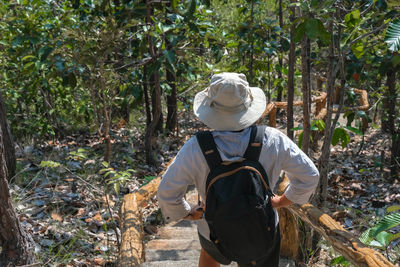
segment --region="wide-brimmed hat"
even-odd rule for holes
[[[264,92],[260,88],[254,87],[250,87],[244,74],[236,73],[221,73],[212,76],[210,86],[204,90],[196,94],[194,101],[194,112],[197,117],[210,128],[221,131],[235,131],[243,129],[250,126],[256,122],[264,112],[266,107],[266,100]]]

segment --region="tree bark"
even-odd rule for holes
[[[390,66],[387,72],[387,79],[386,84],[387,88],[387,92],[386,96],[387,100],[387,110],[385,110],[387,113],[387,130],[390,134],[394,134],[395,132],[395,125],[396,111],[395,107],[396,103],[396,73],[395,69],[391,66]]]
[[[331,35],[331,42],[329,48],[327,87],[327,113],[325,122],[324,139],[320,157],[318,162],[318,166],[320,175],[320,179],[315,198],[314,199],[318,206],[318,207],[322,207],[327,197],[328,176],[329,168],[330,147],[332,135],[332,130],[330,126],[331,125],[333,109],[333,99],[335,83],[335,76],[334,63],[335,59],[333,27],[333,20],[330,20],[328,24],[328,30]]]
[[[395,68],[391,66],[387,73],[387,79],[386,83],[387,87],[387,110],[385,110],[387,113],[387,128],[388,132],[392,135],[391,160],[390,165],[391,177],[393,181],[398,178],[398,174],[400,161],[400,130],[396,130],[395,122],[396,114],[396,100],[397,96],[396,91],[396,72]]]
[[[177,95],[176,78],[176,74],[166,67],[166,78],[167,82],[171,89],[171,91],[169,95],[167,95],[167,111],[166,128],[170,133],[174,133],[175,130],[176,132],[177,126]],[[172,50],[172,46],[169,41],[167,37],[166,39],[165,37],[166,47],[168,51]],[[171,25],[172,21],[167,17],[166,20],[166,24]],[[166,6],[170,6],[169,2]],[[175,64],[175,62],[172,63]]]
[[[149,83],[147,79],[147,69],[146,65],[144,65],[143,70],[143,89],[145,101],[146,119],[146,126],[148,127],[150,124],[152,120],[152,114],[151,114],[149,98],[148,85]]]
[[[254,54],[254,36],[251,36],[251,43],[249,67],[249,83],[252,84],[254,76],[253,72]],[[252,0],[251,3],[251,19],[250,23],[251,27],[253,27],[254,15],[254,0]]]
[[[302,148],[303,152],[308,155],[309,154],[310,138],[310,110],[311,106],[310,99],[310,85],[309,83],[310,79],[310,75],[309,48],[310,44],[308,39],[305,35],[302,40],[301,47],[302,69],[302,83],[303,105],[303,129]]]
[[[283,32],[281,32],[280,35],[280,43],[281,45],[279,49],[278,64],[279,62],[278,79],[281,83],[282,79],[282,75],[283,59],[283,49],[282,45],[283,41]],[[283,17],[282,4],[282,0],[279,0],[279,14],[278,12],[279,24],[280,28],[283,29]],[[278,88],[277,96],[277,100],[278,102],[282,101],[282,93],[283,89],[281,85],[279,85]]]
[[[293,113],[294,91],[294,81],[295,63],[296,59],[295,50],[296,46],[294,40],[294,36],[295,24],[294,26],[295,18],[295,8],[294,6],[290,8],[291,15],[290,13],[290,20],[292,24],[290,28],[290,41],[289,62],[288,85],[288,90],[287,121],[287,136],[293,140],[294,136],[293,131],[290,129],[294,128]],[[289,2],[294,3],[296,1],[292,0]]]
[[[4,135],[0,126],[0,246],[1,250],[0,257],[0,266],[9,266],[24,265],[33,263],[35,259],[33,241],[30,235],[24,231],[20,224],[17,216],[12,205],[11,197],[7,180],[7,167],[5,159]]]
[[[156,129],[159,122],[159,119],[161,115],[161,99],[160,80],[160,76],[158,70],[154,74],[154,80],[153,99],[152,104],[153,102],[153,108],[152,112],[153,116],[153,119],[147,128],[145,138],[145,143],[146,159],[147,163],[151,165],[155,165],[156,161],[153,154],[152,140]],[[156,57],[155,49],[153,41],[153,37],[149,33],[148,37],[149,49],[152,59],[156,61]],[[147,22],[151,24],[151,12],[152,14],[151,5],[151,0],[146,0],[146,12]]]
[[[167,96],[167,115],[166,128],[167,128],[169,132],[173,133],[176,129],[177,125],[177,92],[176,83],[175,85],[176,79],[175,74],[170,71],[171,70],[166,70],[166,75],[167,81],[169,85],[171,88],[171,94]]]
[[[3,99],[1,92],[0,93],[0,127],[3,133],[3,138],[5,154],[5,159],[7,167],[8,172],[6,178],[7,176],[8,181],[15,175],[16,167],[16,161],[15,150],[12,133],[11,132],[7,119],[6,112]]]

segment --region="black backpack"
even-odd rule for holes
[[[245,264],[255,265],[271,252],[277,233],[275,225],[275,214],[271,205],[270,199],[273,194],[269,187],[268,179],[264,169],[258,160],[261,151],[263,138],[266,126],[252,126],[249,144],[244,155],[245,160],[238,162],[227,163],[222,161],[212,135],[210,131],[203,131],[196,134],[197,139],[210,170],[206,183],[205,217],[210,229],[210,238],[225,257],[240,264]]]

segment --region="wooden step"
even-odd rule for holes
[[[145,256],[146,262],[157,261],[175,261],[190,260],[197,261],[199,258],[200,254],[200,250],[184,249],[166,250],[162,250],[146,249],[145,252]]]
[[[155,250],[199,250],[201,249],[200,242],[197,240],[183,239],[156,239],[149,241],[146,246],[146,249]]]

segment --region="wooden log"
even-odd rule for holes
[[[120,212],[121,223],[120,221],[121,229],[121,233],[122,237],[121,244],[119,259],[119,267],[133,266],[137,266],[143,261],[144,255],[143,243],[144,241],[144,234],[142,222],[142,214],[138,208],[136,198],[136,194],[129,194],[124,197]]]
[[[276,107],[272,108],[272,109],[269,114],[269,125],[270,127],[274,127],[275,129],[276,125],[276,118],[277,108]]]
[[[156,195],[158,187],[160,183],[162,175],[175,158],[172,158],[167,165],[164,171],[160,173],[158,177],[154,179],[134,193],[126,195],[123,200],[120,211],[120,215],[121,221],[120,220],[122,238],[118,266],[122,267],[131,266],[138,266],[144,259],[144,234],[142,217],[142,213],[141,209],[146,206],[151,199]]]
[[[286,208],[293,214],[294,214],[321,234],[332,246],[336,250],[354,265],[357,267],[394,267],[394,265],[390,262],[380,253],[366,246],[360,242],[358,238],[343,228],[340,224],[327,214],[310,204],[305,204],[301,206],[295,204]],[[279,186],[279,188],[286,188],[289,183],[289,179],[286,175],[283,181]]]
[[[387,260],[383,255],[376,251],[363,245],[356,236],[347,231],[337,222],[329,216],[310,204],[305,204],[301,206],[297,205],[292,205],[288,207],[289,211],[296,215],[308,224],[312,226],[312,228],[320,233],[332,246],[336,250],[357,267],[394,267],[394,265]]]

